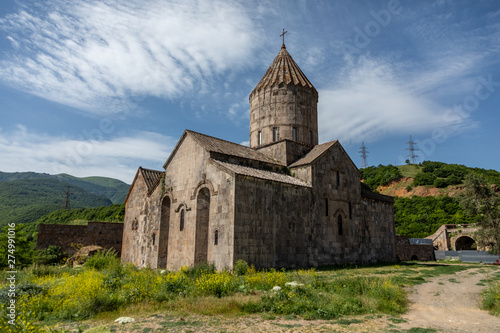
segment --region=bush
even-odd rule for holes
[[[201,262],[203,263],[195,264],[195,265],[183,270],[184,273],[188,276],[192,278],[197,278],[205,274],[211,274],[216,272],[215,264],[206,262]]]
[[[240,259],[235,262],[234,269],[233,269],[236,274],[239,275],[244,275],[247,273],[249,266],[247,262],[243,260]]]
[[[447,180],[448,179],[438,178],[434,180],[434,187],[441,188],[446,188],[449,184]]]
[[[120,264],[120,260],[117,256],[116,253],[113,249],[109,249],[104,251],[99,251],[94,255],[88,258],[85,264],[86,267],[95,269],[100,270],[107,268],[111,268],[115,267]]]
[[[63,252],[59,246],[51,245],[47,248],[43,249],[39,252],[38,259],[39,260],[37,260],[39,264],[48,265],[55,265],[64,264],[68,256],[65,252]]]
[[[497,281],[490,284],[489,288],[482,292],[482,305],[483,309],[488,311],[492,314],[496,315],[500,314],[500,282]]]
[[[434,174],[428,173],[420,172],[414,177],[413,186],[433,185],[435,180],[436,180],[436,176]]]

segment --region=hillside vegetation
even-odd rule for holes
[[[112,222],[124,222],[125,204],[120,205],[114,204],[109,206],[92,208],[86,208],[63,210],[58,210],[43,216],[34,222],[25,224],[16,224],[16,259],[18,265],[28,265],[37,261],[39,254],[35,250],[38,231],[38,227],[40,223],[55,224],[85,224],[89,221]],[[7,266],[7,249],[8,251],[7,233],[3,231],[8,227],[3,227],[0,233],[0,268]]]
[[[395,214],[396,234],[416,238],[422,238],[431,235],[443,224],[467,224],[476,222],[476,218],[467,215],[460,206],[457,199],[463,191],[463,183],[465,176],[472,172],[481,175],[495,188],[500,187],[500,172],[493,170],[488,170],[477,168],[472,168],[461,165],[429,161],[425,161],[419,165],[387,166],[379,165],[361,169],[362,176],[366,185],[372,190],[385,194],[395,196],[395,203],[394,208]]]
[[[100,177],[79,178],[64,174],[54,175],[30,172],[14,173],[0,172],[0,227],[12,223],[30,223],[51,212],[61,209],[63,204],[67,187],[71,186],[70,204],[71,208],[88,208],[106,206],[116,203],[120,204],[124,201],[129,185],[115,179]]]

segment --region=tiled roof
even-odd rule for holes
[[[258,169],[245,166],[237,165],[225,162],[215,160],[211,160],[216,164],[221,166],[237,174],[262,179],[278,182],[285,183],[298,186],[307,187],[312,187],[312,186],[303,181],[298,179],[291,176],[280,173]]]
[[[197,141],[209,151],[219,153],[226,155],[234,156],[277,165],[284,165],[283,163],[271,157],[253,149],[249,147],[241,145],[224,140],[188,130],[185,131],[190,134]]]
[[[307,86],[317,91],[301,70],[287,51],[285,46],[283,45],[280,51],[260,81],[254,89],[251,94],[269,86],[278,85],[282,83]]]
[[[337,143],[337,139],[333,141],[314,146],[312,150],[303,157],[292,164],[291,163],[290,167],[295,167],[312,163],[314,160],[320,156],[327,150],[336,143]]]
[[[164,173],[164,171],[159,171],[147,169],[141,167],[139,168],[142,174],[146,184],[149,193],[156,187],[160,179]]]
[[[394,202],[394,197],[386,195],[380,194],[381,193],[372,192],[362,187],[361,192],[361,196],[365,198],[392,203]]]

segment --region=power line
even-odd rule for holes
[[[61,208],[66,210],[70,209],[70,195],[75,194],[71,192],[70,191],[70,190],[72,186],[66,186],[65,195],[65,197]]]
[[[411,134],[410,136],[410,140],[405,144],[408,144],[408,148],[404,149],[409,151],[409,155],[406,156],[409,157],[411,164],[416,164],[416,158],[420,156],[418,155],[417,154],[416,156],[415,151],[419,151],[421,149],[416,148],[417,143],[414,141],[413,140]]]
[[[365,142],[362,142],[362,146],[360,148],[359,154],[360,152],[361,154],[362,161],[361,168],[366,168],[368,165],[367,158],[367,154],[370,152],[366,150],[368,149],[367,148],[364,143]]]

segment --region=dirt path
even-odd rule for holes
[[[500,318],[491,315],[479,309],[480,294],[484,286],[478,284],[487,279],[492,272],[486,273],[480,267],[459,272],[453,275],[447,275],[435,278],[429,282],[416,286],[410,296],[411,303],[409,312],[401,317],[408,322],[397,326],[403,328],[418,327],[433,328],[448,332],[500,332]]]

